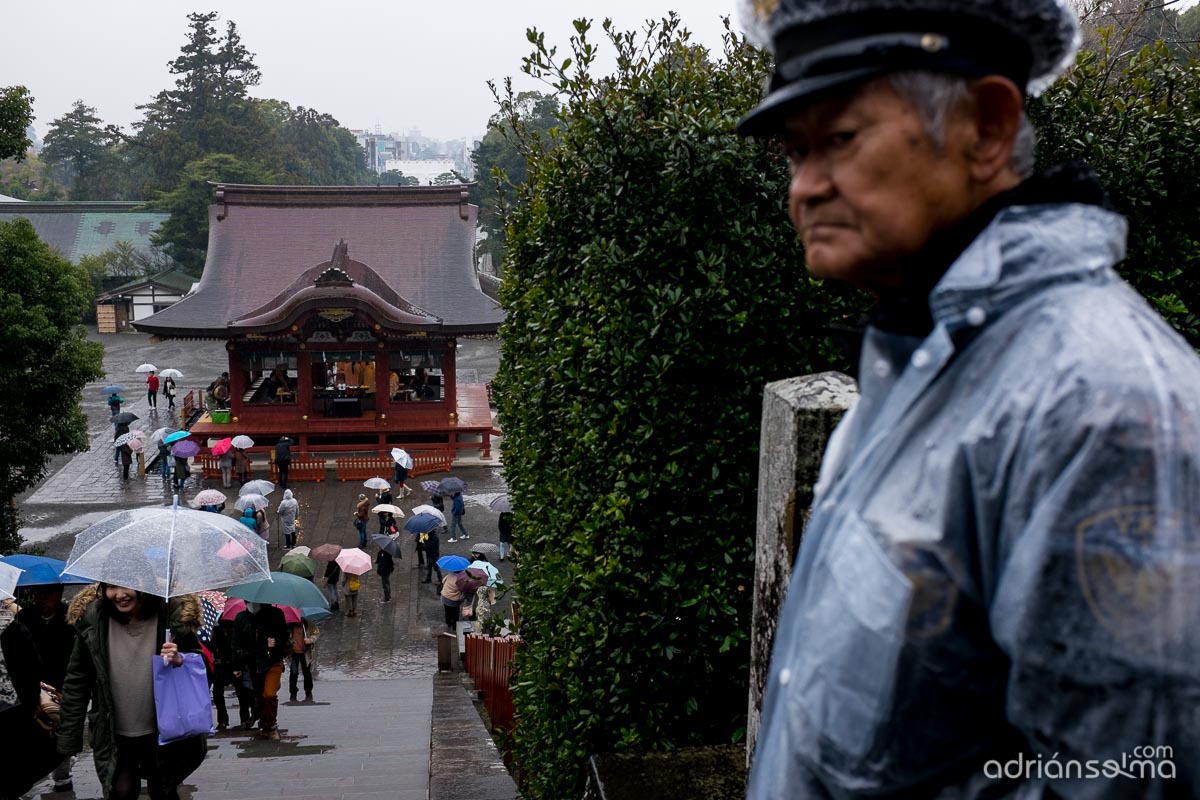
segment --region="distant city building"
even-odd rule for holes
[[[474,170],[470,156],[478,141],[469,139],[435,140],[422,135],[419,129],[413,128],[403,134],[396,132],[384,134],[376,125],[376,130],[350,129],[365,152],[368,166],[378,174],[395,169],[407,176],[417,177],[424,186],[439,175],[454,170],[468,179],[473,179]],[[450,163],[449,168],[440,168],[436,174],[425,176],[432,167],[422,166],[423,162]]]
[[[385,164],[385,171],[396,170],[401,172],[406,176],[417,178],[421,186],[430,185],[438,177],[444,174],[459,171],[459,167],[454,161],[446,159],[426,159],[400,160],[390,159]]]

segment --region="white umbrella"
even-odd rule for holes
[[[294,555],[292,554],[302,555],[306,557],[310,557],[311,549],[307,546],[297,546],[287,551],[285,555]]]
[[[161,427],[152,432],[150,436],[150,442],[156,445],[160,442],[167,436],[177,431],[177,429],[173,427],[168,426],[166,427]]]
[[[399,507],[389,504],[378,504],[370,509],[370,513],[388,513],[398,517],[404,517],[404,512]]]
[[[232,446],[235,448],[245,449],[246,448],[253,447],[255,444],[254,440],[245,435],[238,435],[232,438]]]
[[[65,570],[72,575],[122,586],[165,598],[270,578],[266,542],[233,517],[181,508],[177,496],[172,506],[128,509],[115,513],[90,526],[77,536]]]
[[[413,508],[411,512],[415,515],[424,513],[438,518],[443,526],[447,524],[443,511],[431,505],[425,504]]]
[[[272,482],[262,479],[257,479],[248,482],[240,488],[239,495],[255,494],[266,496],[275,490],[275,486]]]
[[[14,598],[17,583],[24,570],[15,566],[6,563],[0,562],[0,599]]]
[[[234,503],[235,508],[240,511],[244,511],[247,507],[251,507],[255,510],[261,510],[269,507],[270,502],[266,497],[256,494],[241,494]]]
[[[410,454],[400,448],[393,448],[391,451],[391,455],[394,461],[406,469],[412,469],[413,465],[413,460]]]
[[[145,363],[138,366],[135,371],[137,373],[142,373],[157,372],[157,367],[149,363]]]
[[[363,485],[368,488],[379,490],[390,489],[390,484],[386,480],[380,477],[373,477],[363,482]]]
[[[160,377],[166,378],[169,377],[174,379],[178,379],[184,377],[183,373],[180,370],[172,368],[168,368],[160,371]]]
[[[136,440],[143,440],[145,433],[139,430],[137,431],[131,431],[121,435],[116,438],[113,443],[114,447],[118,447],[129,444]]]

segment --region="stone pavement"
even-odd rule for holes
[[[268,797],[426,798],[434,796],[429,763],[442,764],[438,786],[445,786],[446,768],[465,778],[477,777],[479,794],[454,794],[455,799],[512,800],[517,793],[458,674],[436,676],[435,635],[444,629],[443,611],[434,584],[420,584],[411,538],[405,536],[403,556],[392,576],[393,601],[383,604],[379,578],[371,572],[363,576],[358,617],[346,619],[343,611],[320,623],[314,704],[280,703],[281,742],[262,742],[230,731],[211,738],[209,757],[181,791],[181,797],[208,800]],[[94,450],[61,461],[62,467],[20,503],[28,525],[21,532],[48,556],[67,558],[77,532],[117,509],[170,502],[170,490],[155,473],[123,483],[111,459],[111,425],[97,385],[84,392]],[[294,482],[292,488],[301,506],[301,545],[334,542],[347,547],[358,545],[351,517],[359,493],[374,494],[357,483],[339,483],[330,470],[324,483]],[[466,525],[473,538],[452,544],[442,541],[442,554],[467,554],[473,541],[497,542],[497,517],[487,503],[507,490],[500,467],[495,463],[452,470],[468,483]],[[104,336],[109,381],[144,361],[182,368],[187,376],[207,371],[185,360],[223,358],[223,352],[174,353],[161,359],[143,337]],[[100,796],[89,752],[76,763],[76,793],[53,794],[45,782],[28,796],[59,800]],[[127,408],[143,418],[133,424],[149,431],[168,423],[166,408],[147,414],[145,393],[132,391],[136,380],[125,381]],[[271,493],[269,556],[276,565],[282,553],[274,511],[283,493]],[[408,481],[414,493],[398,503],[406,512],[430,499],[419,481],[447,477],[444,473]],[[219,482],[191,478],[180,501],[187,501],[202,488],[219,488]],[[513,584],[513,562],[496,564],[507,582]],[[231,516],[237,487],[225,491]],[[511,598],[502,598],[496,612],[506,615]],[[480,373],[495,371],[481,361]]]
[[[280,702],[280,741],[260,741],[249,732],[228,731],[209,737],[209,752],[204,762],[180,789],[182,800],[253,800],[257,798],[343,798],[357,800],[426,800],[429,780],[432,679],[426,678],[324,681],[317,683],[314,703]],[[48,780],[26,797],[47,800],[101,800],[101,790],[89,751],[79,756],[73,772],[74,792],[55,793]],[[230,693],[231,717],[237,720],[236,701]]]

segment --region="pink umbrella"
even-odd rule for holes
[[[369,572],[372,567],[372,560],[370,555],[358,548],[348,548],[341,551],[337,556],[335,560],[343,572],[354,575],[360,575]]]
[[[216,555],[225,559],[234,559],[246,557],[249,553],[246,547],[236,541],[231,539],[218,549]]]
[[[222,439],[211,447],[211,452],[215,455],[220,456],[226,453],[232,446],[232,438],[227,437]]]
[[[236,616],[246,609],[246,601],[239,598],[228,598],[221,616],[221,620],[234,620]],[[289,624],[298,624],[301,622],[300,611],[295,607],[276,605],[284,614],[285,621]]]

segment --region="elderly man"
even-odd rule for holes
[[[1126,221],[1105,207],[1096,180],[1080,165],[1032,175],[1033,133],[1023,113],[1024,93],[1045,88],[1072,62],[1078,38],[1076,19],[1058,0],[753,0],[750,27],[769,38],[777,67],[764,101],[739,126],[744,135],[780,136],[791,163],[789,210],[814,276],[851,282],[879,298],[862,340],[859,400],[830,441],[775,641],[749,798],[868,797],[1200,797],[1200,360],[1113,271],[1125,251]]]

